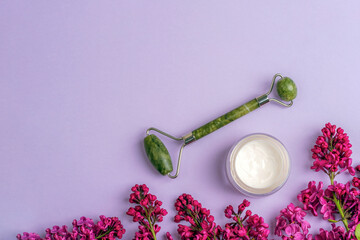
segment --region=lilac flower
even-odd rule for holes
[[[325,203],[326,201],[324,198],[323,182],[320,181],[317,187],[315,181],[310,181],[308,184],[308,188],[304,190],[302,190],[300,194],[297,196],[298,200],[304,204],[303,209],[306,210],[310,210],[314,216],[318,215],[317,211],[319,207]]]
[[[23,235],[19,234],[17,235],[17,239],[20,240],[41,240],[41,238],[38,234],[34,233],[30,233],[24,232]]]
[[[183,194],[179,196],[175,203],[175,207],[178,212],[174,219],[175,222],[179,222],[184,221],[190,223],[190,226],[179,224],[177,230],[182,240],[183,239],[208,239],[206,238],[214,239],[218,239],[222,233],[222,229],[214,223],[214,217],[210,213],[208,209],[202,207],[201,203],[196,200],[194,200],[192,196],[188,194]]]
[[[49,228],[45,230],[46,234],[45,238],[41,238],[38,234],[32,233],[23,233],[23,235],[18,234],[17,237],[18,240],[75,240],[82,239],[93,240],[97,239],[106,240],[110,240],[121,239],[125,231],[122,225],[120,220],[116,217],[108,218],[104,216],[100,216],[100,221],[95,224],[91,218],[82,217],[77,222],[76,218],[73,222],[73,228],[70,232],[65,224],[63,227],[55,226],[51,229]]]
[[[350,239],[346,237],[346,233],[344,228],[340,226],[336,226],[335,224],[332,224],[332,229],[331,231],[327,231],[322,228],[320,230],[319,234],[315,236],[315,240],[333,240],[346,239]]]
[[[116,238],[121,239],[125,231],[121,222],[117,217],[106,217],[102,215],[101,214],[100,219],[94,227],[95,235],[97,239],[108,240],[115,240]]]
[[[267,239],[270,232],[269,229],[269,225],[264,222],[264,219],[256,214],[253,215],[251,211],[247,210],[244,217],[242,217],[242,214],[245,210],[251,203],[245,199],[238,207],[238,213],[234,212],[233,208],[230,204],[224,211],[226,217],[230,219],[232,218],[235,222],[225,224],[225,228],[223,231],[223,237],[225,240],[238,239]]]
[[[275,235],[280,236],[284,239],[310,239],[312,238],[311,234],[308,234],[310,225],[304,218],[306,216],[306,212],[301,209],[300,207],[296,207],[292,202],[285,209],[281,210],[280,215],[276,219]]]
[[[173,240],[173,239],[172,235],[168,232],[166,234],[166,239],[169,240]]]
[[[351,156],[352,152],[350,148],[353,146],[349,143],[349,138],[342,128],[337,128],[336,130],[336,126],[329,123],[328,122],[322,130],[323,136],[319,136],[316,141],[316,144],[311,151],[313,152],[312,158],[314,159],[313,166],[310,168],[316,171],[320,171],[321,170],[328,174],[332,173],[336,175],[346,170],[348,170],[351,175],[355,174],[355,169],[351,166],[352,162]]]
[[[127,215],[132,216],[134,222],[140,222],[139,231],[135,235],[135,240],[147,240],[156,239],[156,234],[160,231],[161,227],[155,223],[158,222],[162,222],[165,215],[167,215],[167,211],[163,208],[161,208],[162,202],[158,200],[156,196],[149,193],[149,188],[145,184],[141,185],[136,185],[130,189],[134,192],[130,195],[129,202],[137,204],[134,208],[131,206],[127,212]]]

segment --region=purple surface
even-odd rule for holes
[[[292,158],[293,168],[287,184],[276,194],[260,199],[247,198],[251,201],[251,210],[263,216],[273,229],[274,219],[282,208],[293,201],[297,203],[296,196],[311,179],[326,180],[325,175],[310,171],[310,149],[324,124],[329,121],[343,127],[350,135],[355,163],[359,163],[360,147],[359,117],[360,63],[360,3],[356,1],[341,2],[337,1],[255,1],[170,1],[0,1],[0,221],[0,239],[14,239],[17,233],[28,232],[42,233],[45,228],[55,225],[71,224],[72,219],[87,216],[95,219],[101,214],[120,217],[127,230],[124,239],[131,239],[137,227],[125,213],[129,206],[127,201],[131,185],[145,182],[164,204],[169,213],[162,224],[163,230],[175,233],[177,225],[171,221],[175,213],[173,203],[180,193],[190,193],[212,211],[217,223],[224,224],[223,210],[227,205],[240,203],[244,196],[235,191],[226,180],[224,162],[228,151],[237,140],[250,133],[259,132],[273,135],[284,143]],[[233,108],[267,91],[272,77],[277,71],[293,78],[298,87],[298,95],[292,108],[286,109],[273,104],[269,104],[185,148],[180,176],[175,181],[157,174],[146,160],[142,144],[146,128],[153,126],[175,135],[181,136]],[[170,143],[174,158],[177,154],[176,146]]]

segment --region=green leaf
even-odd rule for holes
[[[359,224],[356,226],[355,235],[357,239],[358,240],[360,240],[360,224]]]
[[[328,219],[329,222],[336,223],[340,221],[336,220]]]

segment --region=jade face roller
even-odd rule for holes
[[[156,128],[149,128],[146,132],[147,135],[144,140],[144,145],[147,156],[154,167],[163,175],[167,175],[171,178],[176,178],[179,174],[182,153],[185,146],[209,134],[235,120],[258,108],[271,101],[282,105],[286,107],[291,107],[297,94],[297,88],[294,82],[290,78],[281,76],[280,74],[274,75],[270,89],[267,93],[260,96],[223,115],[208,123],[179,138],[172,136]],[[180,149],[178,157],[177,167],[175,175],[169,174],[173,171],[173,167],[170,155],[167,149],[161,140],[153,134],[150,134],[150,131],[154,131],[172,139],[183,143]],[[272,92],[275,82],[278,79],[276,87],[279,97],[288,103],[273,98],[269,98],[269,94]]]

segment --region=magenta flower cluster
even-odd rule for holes
[[[46,234],[45,238],[41,238],[38,234],[34,233],[28,233],[24,232],[23,235],[18,234],[16,239],[23,240],[77,240],[82,239],[93,240],[97,239],[106,240],[110,240],[121,239],[125,231],[122,225],[120,220],[116,217],[111,217],[100,216],[100,220],[95,225],[92,219],[84,217],[82,217],[77,222],[76,218],[73,222],[73,228],[70,232],[65,224],[63,227],[55,226],[51,229],[49,228],[45,230]]]
[[[326,207],[322,208],[327,202],[324,198],[323,182],[320,181],[317,186],[315,181],[310,181],[308,184],[308,188],[304,190],[302,190],[300,194],[297,197],[298,200],[303,203],[303,209],[306,210],[311,211],[311,212],[314,216],[318,216],[318,209],[321,208],[321,214],[322,212],[323,214],[326,209]]]
[[[282,210],[280,215],[277,219],[275,234],[285,239],[310,239],[321,240],[356,239],[355,231],[360,222],[360,179],[356,177],[344,184],[339,182],[335,181],[336,176],[347,170],[351,175],[355,175],[355,169],[360,172],[360,165],[353,169],[351,155],[352,153],[348,135],[341,128],[337,128],[328,122],[322,130],[323,135],[318,137],[312,150],[313,165],[310,167],[317,172],[321,170],[327,174],[331,182],[326,188],[321,180],[318,184],[314,181],[310,181],[307,188],[301,191],[297,198],[302,204],[302,210],[291,203],[287,208]],[[304,219],[306,214],[305,211],[309,211],[315,216],[321,215],[323,219],[331,223],[331,230],[319,229],[319,233],[313,237],[308,232],[310,225]],[[342,222],[343,226],[336,225],[337,222]]]
[[[275,235],[281,236],[283,240],[288,240],[293,239],[295,240],[312,239],[312,235],[307,233],[309,233],[310,224],[303,218],[306,216],[306,212],[301,209],[300,207],[296,207],[292,202],[285,209],[281,210],[280,215],[276,219]]]
[[[97,239],[108,240],[120,239],[122,238],[125,231],[121,222],[117,217],[106,217],[102,215],[101,217],[100,215],[100,219],[95,226],[95,235]]]
[[[127,215],[132,216],[134,222],[139,222],[139,231],[135,233],[135,237],[134,240],[149,240],[156,239],[156,234],[160,231],[161,227],[155,223],[162,222],[165,215],[167,215],[167,211],[163,208],[161,208],[162,202],[158,200],[156,196],[149,193],[149,188],[144,184],[142,185],[136,185],[130,189],[134,192],[130,195],[129,202],[137,205],[134,207],[130,207],[128,211],[127,210]]]
[[[337,240],[344,239],[348,240],[355,239],[351,234],[352,233],[346,233],[345,229],[343,227],[339,226],[337,226],[333,223],[332,225],[331,223],[332,228],[330,231],[324,230],[325,229],[321,228],[319,234],[315,236],[315,240]]]
[[[301,192],[297,197],[299,201],[303,204],[303,210],[310,210],[314,216],[318,216],[318,212],[319,208],[324,220],[335,220],[335,216],[338,212],[336,201],[337,201],[347,213],[347,218],[355,214],[354,210],[358,205],[358,198],[359,192],[354,188],[350,188],[350,182],[344,184],[334,181],[333,185],[329,185],[324,191],[323,186],[323,182],[320,181],[317,187],[315,181],[308,182],[308,188],[301,191]],[[357,220],[351,224],[355,224],[359,221]],[[351,213],[354,212],[354,214]]]
[[[199,239],[219,239],[222,231],[220,227],[216,225],[214,221],[214,217],[210,214],[210,210],[203,208],[201,204],[196,200],[194,200],[192,196],[188,194],[184,194],[179,196],[175,203],[175,207],[177,211],[177,215],[174,217],[174,221],[178,223],[184,221],[190,223],[190,226],[179,224],[177,230],[182,240]],[[168,235],[168,239],[171,239],[169,233]]]
[[[336,175],[346,170],[348,170],[351,175],[355,175],[355,169],[351,166],[352,160],[350,157],[352,153],[351,149],[352,145],[350,144],[348,135],[344,131],[341,127],[336,129],[336,126],[329,123],[328,122],[322,130],[323,135],[318,137],[314,146],[312,150],[312,158],[314,159],[313,166],[310,168],[316,171],[321,170],[328,174],[332,173]]]
[[[224,211],[226,217],[235,221],[226,224],[224,230],[214,222],[214,217],[211,215],[209,210],[205,208],[189,194],[183,194],[176,199],[175,207],[178,213],[174,218],[175,222],[179,223],[183,221],[189,223],[190,225],[179,224],[177,230],[182,240],[206,240],[210,239],[223,240],[265,240],[269,234],[269,225],[264,222],[264,219],[256,214],[253,215],[250,210],[244,211],[250,205],[249,201],[245,200],[239,205],[236,213],[230,204]],[[166,234],[168,240],[173,240],[172,236],[168,233]],[[245,217],[241,216],[245,211]]]
[[[269,229],[269,225],[265,223],[263,218],[258,216],[257,214],[252,214],[251,210],[247,210],[244,217],[241,217],[242,213],[244,212],[246,208],[250,206],[250,202],[245,199],[238,207],[237,213],[235,212],[233,207],[230,205],[226,208],[224,212],[226,217],[234,220],[234,222],[226,224],[223,233],[223,238],[226,240],[238,239],[240,240],[244,239],[245,240],[253,239],[266,240],[270,232]]]
[[[209,210],[205,208],[189,194],[183,194],[176,199],[175,208],[177,211],[174,221],[178,223],[187,221],[189,225],[178,224],[178,232],[181,240],[207,240],[211,239],[216,240],[266,240],[269,234],[269,225],[265,223],[263,218],[245,209],[251,205],[249,201],[245,200],[239,205],[236,213],[231,205],[225,209],[225,216],[234,221],[226,224],[224,229],[215,223],[214,219]],[[51,229],[46,229],[46,235],[43,239],[37,233],[24,233],[16,238],[20,240],[94,240],[96,239],[109,240],[121,239],[125,233],[125,230],[117,217],[109,218],[104,216],[100,216],[100,220],[95,224],[92,219],[84,217],[73,221],[73,227],[71,232],[66,226],[55,226]],[[133,221],[140,224],[133,240],[157,240],[157,235],[161,228],[157,223],[163,221],[163,217],[167,215],[167,211],[162,207],[162,202],[158,200],[156,196],[149,193],[149,189],[145,184],[141,185],[136,184],[132,187],[129,202],[136,205],[128,209],[127,214],[132,217]],[[174,240],[169,232],[165,234],[168,240]]]

